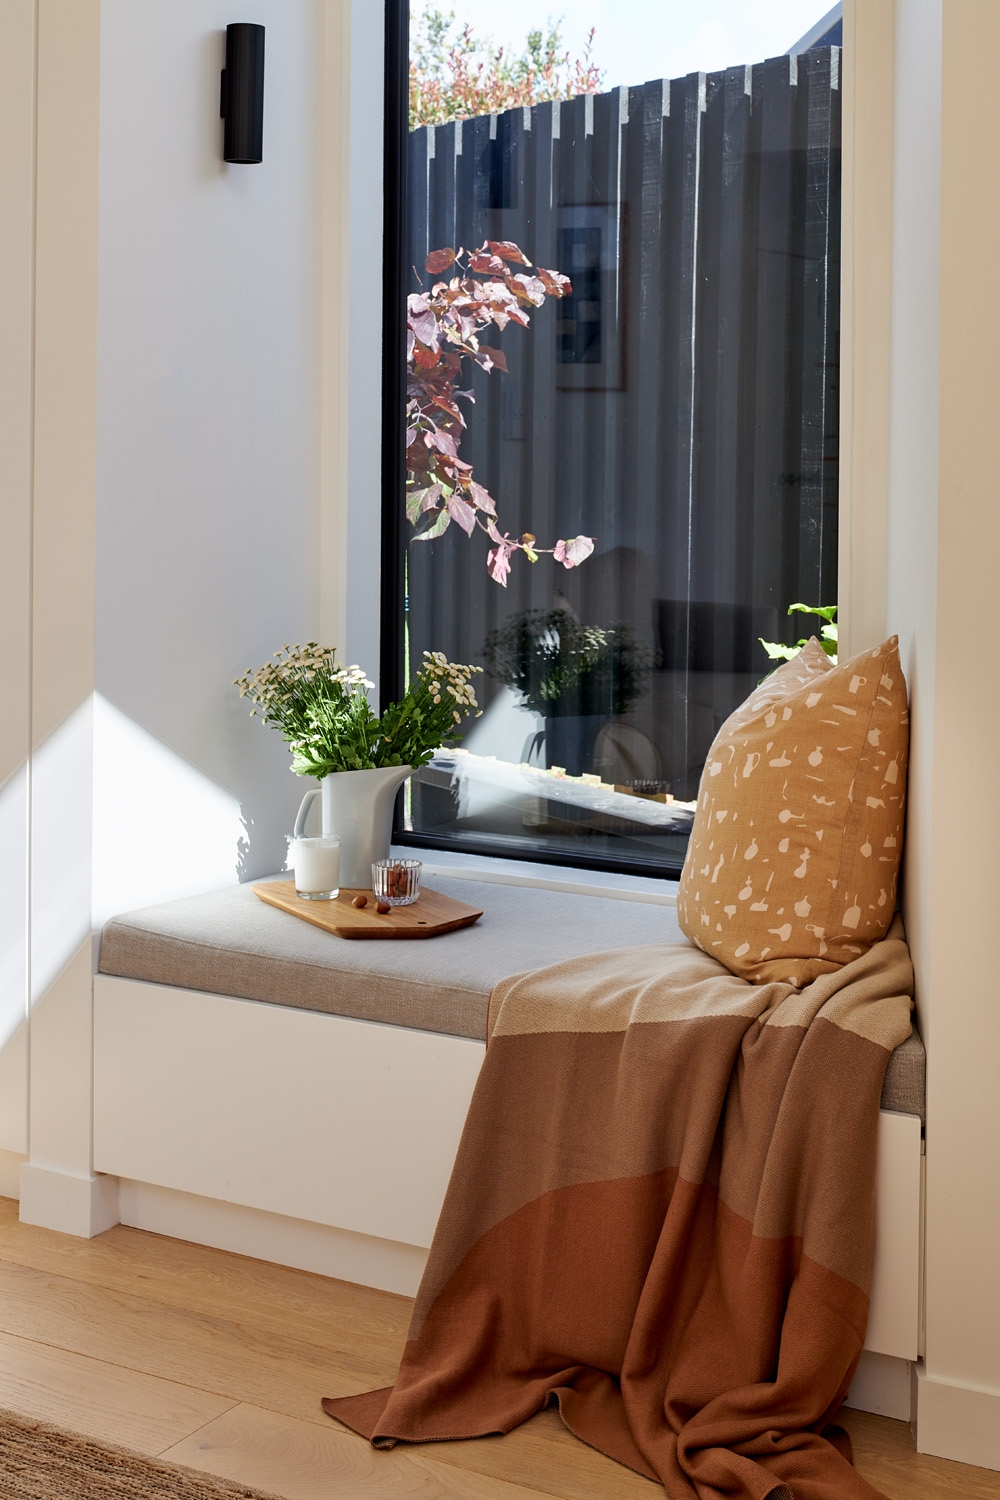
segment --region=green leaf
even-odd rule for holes
[[[766,641],[762,638],[758,638],[771,660],[791,660],[796,656],[805,642],[801,642],[796,646],[788,646],[778,643]]]
[[[450,523],[451,517],[446,509],[442,509],[438,513],[433,524],[413,537],[412,541],[430,540],[435,538],[443,533]]]
[[[408,521],[415,526],[421,513],[422,499],[423,491],[418,491],[407,494],[406,501],[406,513]]]
[[[835,620],[838,606],[813,606],[802,603],[795,603],[790,605],[787,612],[789,616],[796,612],[815,615],[831,622]]]

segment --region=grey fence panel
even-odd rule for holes
[[[767,667],[757,634],[795,635],[783,612],[796,599],[831,603],[836,591],[839,307],[840,52],[834,48],[738,67],[410,133],[408,255],[418,287],[427,251],[446,245],[473,247],[487,238],[515,240],[533,262],[568,273],[575,297],[534,310],[530,328],[489,335],[507,354],[510,375],[473,373],[461,452],[496,499],[506,529],[535,532],[543,546],[580,531],[598,536],[596,554],[576,571],[515,556],[507,590],[496,587],[485,574],[486,537],[467,538],[454,526],[436,541],[408,548],[410,653],[437,648],[458,659],[477,661],[489,630],[515,612],[567,602],[588,624],[626,620],[659,656],[648,694],[629,718],[663,748],[664,775],[689,792],[714,727]]]

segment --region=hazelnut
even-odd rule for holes
[[[367,896],[360,894],[353,898],[353,902],[352,903],[355,908],[361,909],[367,906]]]
[[[378,901],[376,905],[376,911],[380,914],[386,914],[390,912],[391,908],[389,903],[382,901]]]

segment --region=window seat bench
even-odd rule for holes
[[[684,941],[673,907],[435,876],[434,889],[484,908],[484,916],[473,927],[424,942],[343,942],[260,901],[248,885],[167,903],[118,916],[104,927],[99,972],[115,976],[485,1041],[489,994],[499,979],[582,954],[631,945]],[[916,1031],[890,1058],[881,1100],[882,1109],[924,1117],[925,1052]]]
[[[498,979],[580,954],[639,944],[683,941],[672,905],[434,875],[433,887],[484,909],[475,926],[425,941],[344,941],[263,903],[246,885],[116,916],[104,929],[94,993],[94,1167],[120,1179],[120,1217],[127,1223],[406,1293],[416,1290],[484,1052],[489,994]],[[921,1123],[924,1107],[924,1048],[915,1035],[892,1056],[883,1093],[879,1140],[879,1252],[867,1349],[894,1362],[917,1358],[919,1322]]]

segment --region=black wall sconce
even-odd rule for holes
[[[220,113],[225,122],[223,155],[226,162],[248,164],[260,163],[262,158],[264,58],[264,26],[250,23],[234,23],[226,27],[226,65],[221,76],[221,92]]]

